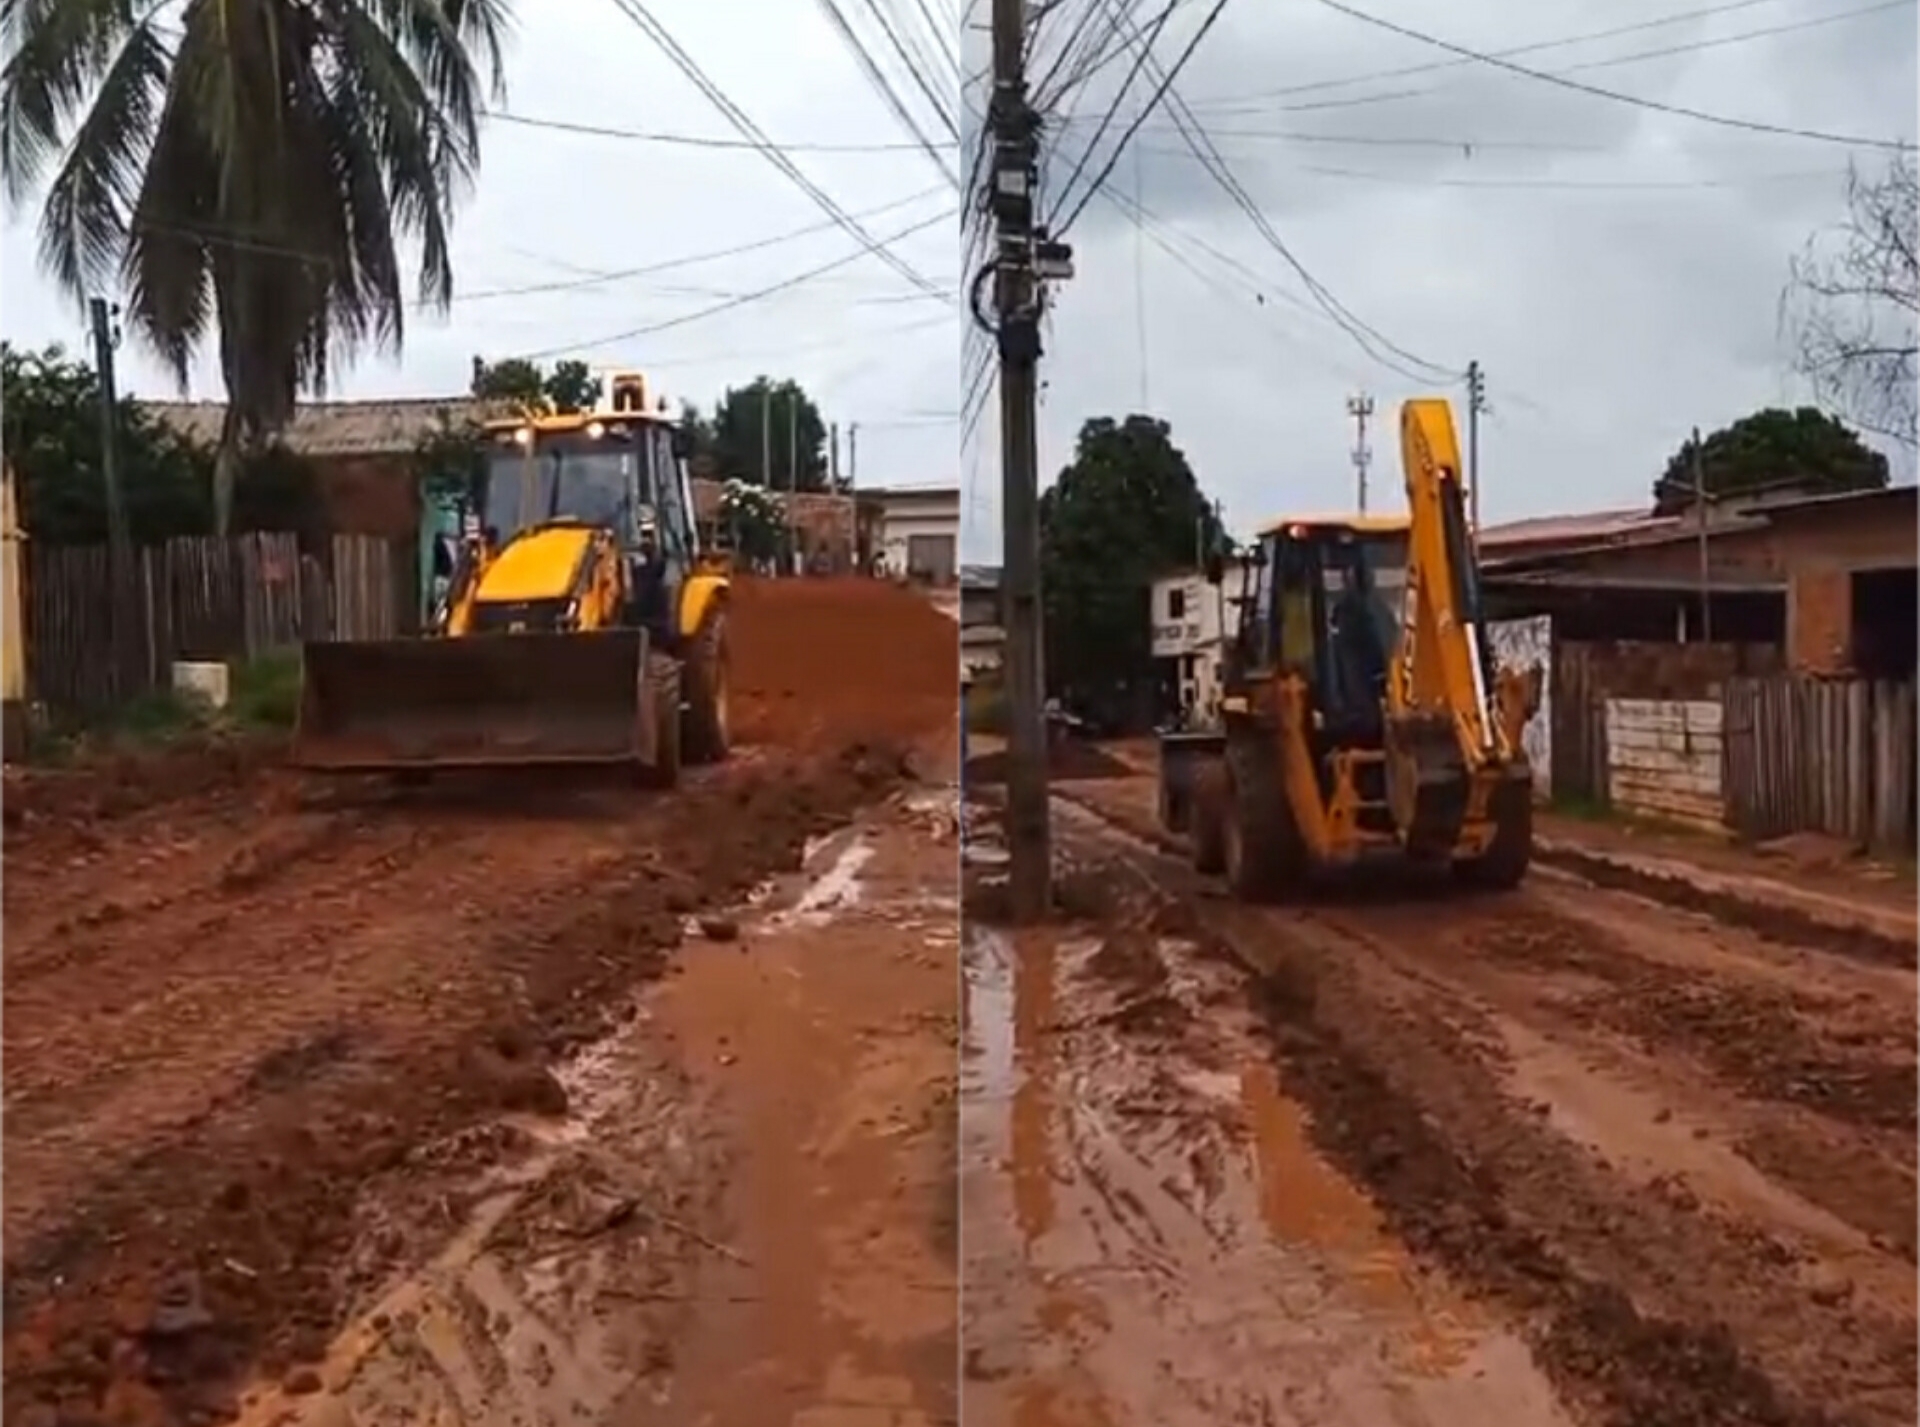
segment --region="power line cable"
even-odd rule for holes
[[[756,141],[765,157],[872,254],[924,292],[944,294],[944,290],[876,239],[760,131],[758,125],[710,78],[640,0],[612,0],[618,10],[637,26],[743,137]]]
[[[1140,108],[1096,178],[1064,221],[1050,225],[1057,239],[1068,231],[1093,195],[1111,174],[1127,144],[1135,135],[1147,118],[1159,105],[1201,42],[1224,10],[1227,0],[1215,0],[1212,6],[1175,62],[1162,76],[1160,83],[1147,103]],[[1144,53],[1150,57],[1150,43]],[[1062,203],[1066,197],[1063,189]]]
[[[619,127],[494,110],[485,116],[492,121],[522,127],[582,135],[705,149],[750,151],[763,154],[767,145],[756,140]],[[777,147],[789,153],[873,154],[916,152],[922,147],[918,142],[888,141],[858,143],[794,141],[781,143]]]
[[[818,0],[830,21],[854,56],[868,82],[953,187],[958,188],[959,178],[917,120],[848,19],[837,0]]]
[[[1480,52],[1371,14],[1338,0],[1317,0],[1326,8],[1387,32],[1428,45],[1490,67],[1595,98],[1727,128],[1862,148],[1904,151],[1915,149],[1913,142],[1834,133],[1727,116],[1614,91],[1552,73],[1528,68],[1491,54]]]
[[[1910,14],[1913,8],[1912,0],[1882,0],[1878,3],[1801,20],[1587,61],[1540,73],[1559,77],[1706,51],[1898,11]],[[1355,108],[1441,93],[1455,86],[1451,82],[1381,93],[1270,107],[1270,112],[1289,113],[1324,112],[1329,110]]]
[[[729,311],[793,289],[826,273],[846,267],[871,251],[864,243],[860,249],[780,281],[689,313],[589,340],[524,354],[527,360],[539,360],[598,348],[665,331]],[[889,246],[951,219],[956,210],[948,208],[875,243]]]
[[[1175,128],[1205,170],[1247,217],[1261,237],[1289,264],[1320,308],[1375,362],[1411,380],[1456,379],[1454,373],[1403,348],[1354,313],[1309,271],[1280,236],[1225,161],[1203,125],[1192,114],[1168,74],[1156,99],[1164,95]],[[1128,38],[1135,43],[1140,38],[1136,30]]]
[[[1682,11],[1673,12],[1622,26],[1547,39],[1487,52],[1502,59],[1591,43],[1776,3],[1782,0],[1727,0],[1723,3]],[[1242,106],[1257,106],[1267,100],[1472,66],[1475,60],[1452,57],[1328,79],[1307,81],[1249,96],[1229,97],[1195,107],[1206,113],[1215,114],[1239,111]]]
[[[454,294],[453,301],[477,301],[528,296],[593,288],[763,250],[838,228],[838,221],[831,219],[746,243],[634,267],[570,279]],[[904,198],[861,211],[856,217],[872,218],[925,200],[942,192],[943,186],[936,186]]]

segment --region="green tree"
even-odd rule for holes
[[[107,538],[98,383],[94,368],[70,358],[57,346],[33,354],[0,343],[0,444],[18,477],[22,521],[33,538],[50,545],[103,543]],[[115,415],[115,448],[132,538],[139,544],[205,531],[211,522],[209,456],[158,424],[131,401],[121,399]]]
[[[450,238],[453,201],[477,170],[482,100],[505,98],[500,48],[511,0],[441,0],[432,6],[375,0],[185,0],[184,5],[131,5],[118,0],[6,0],[0,18],[8,60],[0,77],[0,174],[14,203],[25,202],[52,168],[41,216],[42,258],[58,284],[76,299],[123,285],[130,322],[184,386],[194,354],[215,339],[229,401],[214,470],[216,526],[227,529],[242,455],[285,428],[301,391],[323,392],[331,367],[370,343],[399,350],[406,330],[401,245],[418,241],[420,296],[443,308],[453,292]]]
[[[1111,418],[1090,419],[1080,430],[1074,458],[1040,500],[1046,661],[1050,693],[1102,703],[1132,699],[1152,678],[1149,594],[1152,580],[1170,571],[1195,565],[1201,551],[1222,547],[1221,527],[1184,454],[1171,441],[1167,423],[1134,414],[1118,424]]]
[[[1855,432],[1841,422],[1810,406],[1790,411],[1774,408],[1763,409],[1705,437],[1701,443],[1701,482],[1710,500],[1754,496],[1777,489],[1840,493],[1884,488],[1890,482],[1887,457],[1864,445]],[[1654,486],[1655,514],[1671,515],[1691,508],[1694,502],[1693,452],[1690,439],[1670,459]]]
[[[820,411],[797,382],[758,376],[744,387],[728,389],[716,405],[707,428],[714,474],[725,479],[738,479],[778,490],[823,491],[828,484],[827,433]],[[798,472],[796,481],[791,454],[798,448]]]
[[[22,518],[29,532],[48,545],[93,544],[107,540],[97,375],[92,367],[68,358],[59,346],[30,354],[0,343],[0,440],[21,481]],[[131,536],[137,546],[212,529],[212,454],[164,427],[135,402],[122,398],[115,414],[115,450]],[[235,491],[233,527],[242,530],[281,530],[316,536],[325,520],[313,463],[276,442],[247,453]]]
[[[509,402],[522,411],[570,414],[592,410],[601,395],[601,383],[584,361],[567,360],[556,363],[549,373],[537,363],[524,358],[510,358],[490,364],[476,358],[470,393],[484,400]]]

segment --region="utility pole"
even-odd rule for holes
[[[763,487],[771,493],[775,490],[771,469],[771,391],[770,384],[762,384],[762,436],[761,451],[762,481]]]
[[[1355,421],[1356,437],[1352,455],[1356,475],[1357,507],[1361,515],[1368,511],[1368,472],[1372,453],[1367,444],[1367,424],[1375,409],[1374,399],[1368,394],[1363,392],[1348,397],[1347,412]]]
[[[1472,533],[1477,537],[1481,524],[1480,480],[1478,453],[1479,417],[1486,409],[1483,371],[1478,361],[1470,361],[1467,373],[1468,395],[1468,444],[1469,522]]]
[[[101,464],[105,500],[109,554],[116,582],[127,567],[130,553],[130,537],[119,478],[116,442],[117,387],[115,365],[117,307],[110,307],[105,299],[96,297],[89,300],[90,325],[99,396]]]
[[[787,402],[789,461],[788,469],[789,497],[787,515],[789,558],[793,569],[788,573],[799,573],[802,566],[798,535],[799,528],[798,513],[799,476],[798,407],[797,392],[789,394]]]
[[[835,421],[829,425],[829,482],[831,490],[837,494],[840,490],[840,458],[839,424]]]
[[[1697,426],[1692,431],[1690,447],[1690,462],[1696,520],[1698,575],[1698,596],[1700,604],[1701,643],[1712,644],[1710,536],[1708,525],[1708,505],[1705,487],[1703,454],[1699,430]]]
[[[988,116],[994,147],[989,205],[996,225],[993,328],[998,350],[1001,411],[1005,654],[1009,711],[1007,814],[1010,912],[1017,923],[1037,922],[1051,911],[1050,840],[1039,558],[1036,411],[1043,276],[1070,277],[1070,250],[1035,229],[1038,118],[1029,101],[1024,70],[1026,19],[1024,0],[992,0],[993,87]]]
[[[850,490],[857,485],[857,434],[859,422],[849,422],[846,470],[847,483]]]

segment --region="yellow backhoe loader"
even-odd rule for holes
[[[295,762],[309,770],[425,777],[445,768],[600,766],[625,768],[644,782],[671,785],[684,763],[716,762],[728,754],[728,568],[700,548],[682,430],[648,404],[644,378],[621,373],[612,377],[596,411],[493,421],[484,428],[485,460],[472,497],[461,549],[428,637],[381,641],[315,641],[304,646],[302,699],[294,743]]]
[[[1532,773],[1520,736],[1537,703],[1537,673],[1494,669],[1483,621],[1475,550],[1464,512],[1458,449],[1450,407],[1444,400],[1414,400],[1401,408],[1401,441],[1409,509],[1406,518],[1328,517],[1285,520],[1265,530],[1244,562],[1221,674],[1220,726],[1213,731],[1165,734],[1161,744],[1161,817],[1189,837],[1198,870],[1225,875],[1234,894],[1248,900],[1279,900],[1323,874],[1383,853],[1418,865],[1447,866],[1463,882],[1493,888],[1513,888],[1526,875],[1532,846]],[[1206,571],[1216,585],[1226,576],[1224,561]]]

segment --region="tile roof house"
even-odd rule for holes
[[[419,442],[447,421],[478,420],[491,413],[489,405],[463,396],[369,401],[325,401],[301,403],[281,439],[286,448],[311,460],[316,469],[320,492],[333,532],[398,538],[414,536],[420,522],[419,495],[410,457]],[[209,446],[217,442],[227,407],[221,402],[143,402],[142,408],[159,422],[191,440]]]

